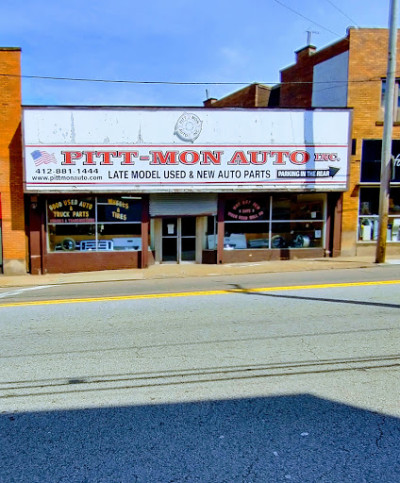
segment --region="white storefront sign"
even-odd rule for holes
[[[240,109],[109,108],[25,108],[23,115],[24,143],[24,184],[26,192],[203,192],[276,190],[285,191],[342,191],[347,190],[349,151],[350,112],[346,110],[298,110]]]

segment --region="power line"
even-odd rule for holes
[[[246,81],[240,82],[228,81],[224,82],[214,81],[161,81],[157,80],[151,81],[120,79],[97,79],[91,78],[69,77],[44,76],[36,75],[26,75],[4,74],[0,74],[0,77],[11,77],[24,79],[45,80],[67,81],[80,82],[109,83],[141,85],[176,85],[180,86],[189,85],[199,86],[210,85],[218,86],[231,85],[250,85],[256,83]],[[255,82],[258,84],[270,85],[303,84],[323,84],[340,83],[344,84],[351,83],[355,83],[376,82],[381,81],[382,77],[372,77],[374,78],[369,78],[354,80],[340,80],[318,81],[303,81],[273,82]]]
[[[329,3],[344,16],[349,20],[350,20],[355,27],[359,28],[359,25],[343,11],[335,4],[330,0],[325,0]]]
[[[296,10],[288,6],[279,0],[273,0],[277,3],[292,12],[304,19],[308,21],[333,34],[336,36],[340,37],[341,35],[331,30],[327,27],[323,25],[318,23],[302,14]]]
[[[203,82],[169,81],[147,81],[125,80],[98,79],[84,78],[59,77],[51,76],[24,75],[23,75],[20,75],[21,78],[35,79],[56,80],[75,81],[88,82],[111,83],[139,84],[148,84],[171,85],[241,85],[252,84],[247,82]],[[0,74],[3,75],[8,75],[6,74]]]

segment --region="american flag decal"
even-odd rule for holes
[[[31,153],[31,154],[36,166],[41,166],[39,165],[53,163],[57,164],[56,158],[55,158],[54,154],[49,154],[49,153],[45,151],[36,150]]]

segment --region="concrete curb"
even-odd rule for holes
[[[268,273],[297,272],[306,271],[344,269],[367,268],[379,266],[370,258],[351,258],[339,257],[334,259],[328,258],[262,262],[256,263],[244,263],[220,265],[172,264],[153,265],[147,269],[113,270],[94,272],[85,272],[61,274],[29,275],[31,274],[11,276],[0,275],[0,288],[15,287],[27,287],[49,285],[88,283],[115,282],[139,280],[220,276]],[[397,262],[392,260],[388,264]]]

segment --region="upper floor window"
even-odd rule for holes
[[[400,79],[396,79],[395,84],[395,88],[393,104],[393,118],[395,122],[400,121]],[[383,121],[384,115],[385,100],[387,91],[387,83],[386,79],[382,79],[381,88],[381,118]]]

